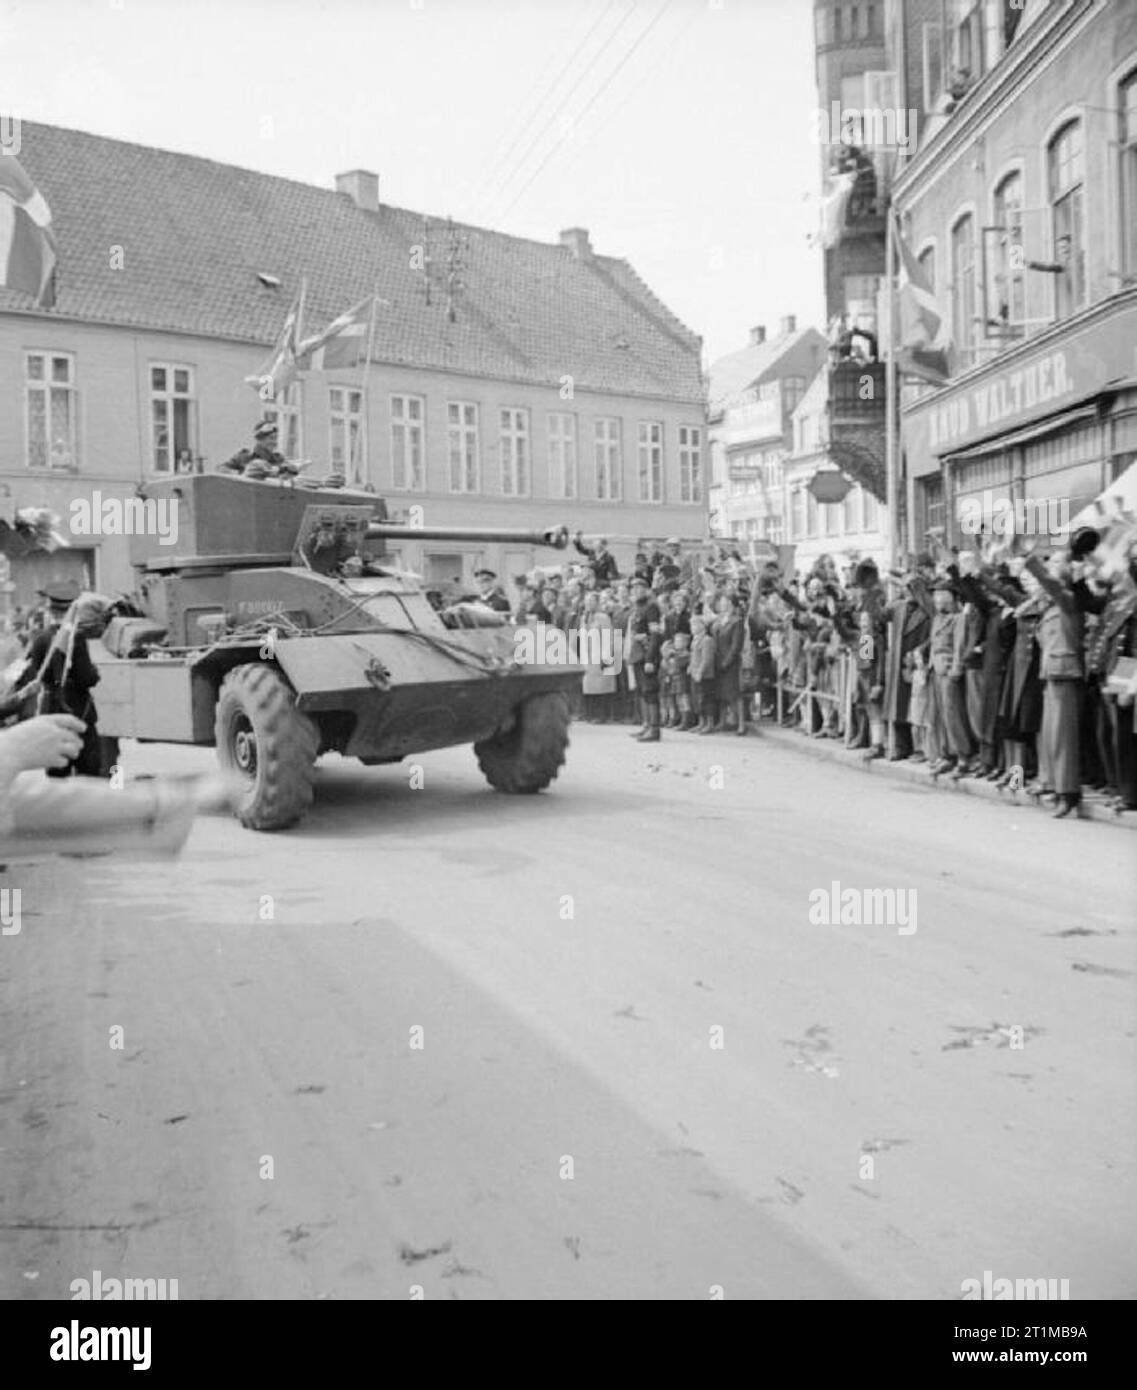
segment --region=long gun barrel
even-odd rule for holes
[[[570,537],[567,526],[558,526],[532,532],[521,528],[491,528],[443,526],[423,527],[374,522],[367,525],[366,539],[410,539],[485,542],[504,542],[545,546],[559,550],[567,547]]]

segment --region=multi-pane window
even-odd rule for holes
[[[330,442],[329,455],[332,471],[344,475],[352,486],[362,486],[367,480],[366,443],[364,425],[362,390],[343,387],[329,387],[330,424]]]
[[[605,417],[595,421],[595,486],[597,500],[621,500],[621,472],[620,423],[618,419]]]
[[[77,465],[76,393],[74,359],[70,354],[30,352],[25,355],[25,380],[27,465],[32,468],[74,469]]]
[[[1024,257],[1022,223],[1022,176],[1016,172],[1003,179],[995,190],[991,278],[992,297],[988,307],[988,330],[1008,336],[1022,335],[1025,315]]]
[[[812,537],[819,535],[819,505],[813,492],[807,489],[806,494],[807,518],[807,535]]]
[[[559,412],[548,415],[548,468],[550,497],[570,499],[577,497],[576,418],[572,413]]]
[[[701,503],[703,499],[702,456],[702,427],[681,425],[678,432],[679,444],[680,501],[687,503]]]
[[[1055,276],[1057,318],[1065,317],[1081,306],[1085,295],[1084,200],[1085,156],[1081,121],[1074,120],[1063,127],[1051,142],[1048,151],[1048,172],[1054,258],[1060,269]]]
[[[185,468],[192,460],[195,449],[194,426],[194,381],[192,368],[168,364],[152,364],[150,370],[150,391],[152,434],[152,468],[157,473],[171,473]]]
[[[478,405],[468,402],[448,402],[448,436],[449,484],[451,492],[472,493],[478,492],[480,483],[479,420]]]
[[[661,502],[663,498],[663,425],[658,422],[640,422],[638,426],[638,457],[639,499],[644,502]]]
[[[499,430],[502,493],[506,496],[524,496],[529,494],[530,457],[528,411],[520,408],[505,408],[500,411]]]
[[[843,530],[845,534],[851,534],[857,532],[860,528],[860,489],[855,487],[849,490],[842,502]]]
[[[1137,273],[1137,70],[1123,82],[1120,91],[1120,122],[1119,139],[1122,228],[1122,269],[1130,275]]]
[[[424,491],[424,458],[423,439],[424,399],[418,395],[391,395],[391,435],[392,485],[396,490]]]
[[[302,456],[301,417],[299,393],[299,383],[293,382],[277,393],[271,403],[266,403],[263,416],[277,425],[278,433],[278,449],[289,461],[298,461]]]
[[[971,215],[965,215],[954,225],[951,235],[953,322],[953,338],[965,367],[971,363],[974,339],[975,292],[976,288],[975,269],[974,224]]]

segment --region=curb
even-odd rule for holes
[[[866,774],[916,784],[950,793],[979,797],[1017,809],[1036,809],[1032,799],[1024,793],[1000,790],[984,780],[965,778],[955,782],[942,778],[931,779],[925,765],[884,759],[865,761],[860,750],[848,750],[836,740],[813,738],[793,729],[763,723],[756,726],[760,737],[805,755],[836,763]],[[1137,812],[1114,812],[1101,802],[1096,793],[1084,793],[1077,819],[1096,821],[1116,828],[1137,831]]]

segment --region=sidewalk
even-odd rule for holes
[[[890,762],[886,759],[865,761],[862,750],[847,750],[840,740],[808,737],[796,729],[780,727],[772,721],[764,721],[758,726],[761,737],[786,748],[843,765],[870,775],[934,787],[943,794],[958,794],[981,797],[1008,805],[1049,814],[1049,808],[1037,806],[1026,793],[1001,790],[983,779],[966,778],[954,782],[944,775],[934,779],[927,772],[927,765],[904,761]],[[1085,792],[1077,816],[1137,832],[1137,810],[1117,813],[1106,806],[1098,793]]]

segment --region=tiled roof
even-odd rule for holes
[[[573,376],[575,387],[696,402],[703,400],[699,339],[655,298],[626,261],[601,255],[578,261],[569,249],[457,223],[454,230],[463,238],[455,323],[448,320],[446,284],[450,237],[444,220],[392,207],[364,212],[345,194],[202,159],[51,126],[22,122],[19,159],[50,205],[59,246],[55,316],[270,344],[304,276],[309,280],[304,332],[314,331],[374,289],[391,304],[377,316],[374,360],[543,384]],[[430,257],[431,303],[427,306],[423,271],[412,268],[412,249],[425,243]],[[0,289],[0,310],[30,308],[28,296]],[[279,290],[261,285],[258,271],[281,278]],[[112,268],[111,247],[122,246],[122,269]]]
[[[712,363],[710,369],[709,405],[712,413],[741,401],[748,391],[776,374],[775,369],[783,356],[802,343],[816,338],[820,342],[824,341],[816,328],[808,327],[759,344],[751,344],[740,350],[722,357]]]

